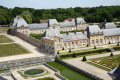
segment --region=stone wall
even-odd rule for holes
[[[51,61],[55,60],[54,59],[54,56],[45,56],[41,57],[37,57],[24,59],[16,60],[10,61],[0,62],[0,70],[11,69],[13,69],[17,67],[17,68],[22,67],[28,67],[26,66],[37,64],[46,62]]]
[[[83,70],[72,65],[68,63],[63,61],[57,56],[55,57],[55,61],[56,61],[72,69],[82,74],[95,80],[103,80],[103,79],[96,76],[90,73]]]

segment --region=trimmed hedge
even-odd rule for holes
[[[60,55],[61,58],[73,57],[73,55],[79,56],[82,55],[92,54],[97,53],[110,52],[112,51],[108,49],[99,49],[101,50],[97,50],[84,52],[74,53],[76,54],[72,53],[74,54],[70,54]]]
[[[118,50],[120,50],[120,47],[113,47],[113,49]]]

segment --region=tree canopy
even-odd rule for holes
[[[104,20],[107,20],[107,22],[110,22],[114,20],[115,19],[117,20],[115,21],[120,21],[120,6],[104,6],[96,7],[84,8],[80,7],[70,8],[65,8],[49,9],[41,9],[25,8],[16,7],[14,8],[7,8],[3,6],[0,6],[0,24],[10,24],[12,19],[17,16],[18,16],[18,15],[22,17],[29,23],[35,23],[39,21],[41,19],[51,19],[49,18],[53,19],[54,18],[61,22],[62,21],[65,19],[70,18],[84,17],[87,23],[88,22],[104,22]]]

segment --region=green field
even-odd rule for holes
[[[47,64],[55,68],[60,71],[61,75],[68,79],[69,80],[93,80],[89,78],[84,75],[81,74],[73,70],[72,69],[65,66],[57,62],[48,62]]]
[[[116,67],[120,64],[120,55],[114,55],[113,57],[107,56],[109,57],[104,57],[100,58],[90,59],[90,61],[97,63],[110,68],[112,69]]]
[[[3,35],[0,35],[0,43],[5,43],[14,42],[12,40],[7,37]]]
[[[44,35],[42,34],[30,34],[30,36],[35,37],[33,38],[39,39]]]
[[[8,44],[0,45],[0,57],[11,56],[13,55],[17,55],[29,53],[29,51],[28,51],[19,45],[14,43],[12,44]]]
[[[35,79],[38,80],[56,80],[54,78],[48,77],[44,77],[46,78]]]

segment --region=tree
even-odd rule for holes
[[[84,56],[82,60],[83,61],[87,61],[86,56]]]
[[[69,53],[71,53],[71,49],[69,49]]]
[[[6,23],[6,19],[2,16],[0,16],[0,24],[5,24]]]
[[[112,58],[113,54],[112,51],[110,55]]]
[[[94,46],[94,49],[96,49],[96,46]]]
[[[88,43],[86,47],[89,47]]]

